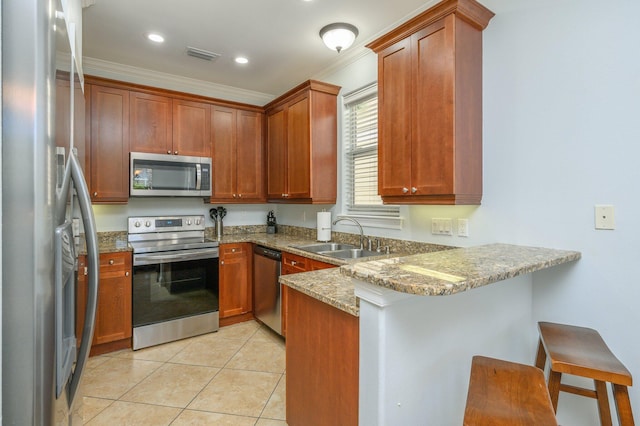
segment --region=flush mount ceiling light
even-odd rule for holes
[[[247,58],[245,57],[236,57],[235,60],[236,63],[241,64],[247,64],[249,62]]]
[[[320,30],[320,36],[327,47],[338,52],[351,46],[358,34],[358,29],[353,25],[346,23],[333,23],[328,25],[327,25]]]
[[[155,33],[148,33],[147,36],[148,39],[152,41],[157,43],[161,43],[164,42],[164,37],[159,34]]]

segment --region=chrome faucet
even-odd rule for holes
[[[360,223],[355,219],[348,217],[343,217],[337,219],[333,221],[333,225],[335,225],[339,222],[344,220],[348,220],[354,223],[359,227],[360,233],[360,249],[363,250],[364,248],[364,236],[363,229]]]

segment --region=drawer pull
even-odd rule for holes
[[[109,262],[110,265],[113,265],[114,264],[114,260],[112,259],[110,259]]]

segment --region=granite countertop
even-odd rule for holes
[[[423,296],[446,296],[569,262],[578,260],[581,256],[580,252],[503,244],[491,244],[481,246],[455,249],[401,257],[397,256],[385,259],[366,260],[343,266],[338,270],[330,270],[282,276],[280,281],[290,287],[300,291],[355,316],[359,316],[359,305],[354,293],[353,278],[404,293]]]

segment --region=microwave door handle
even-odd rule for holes
[[[202,173],[201,169],[201,165],[202,164],[198,163],[194,166],[196,166],[196,190],[200,190],[201,188]]]

